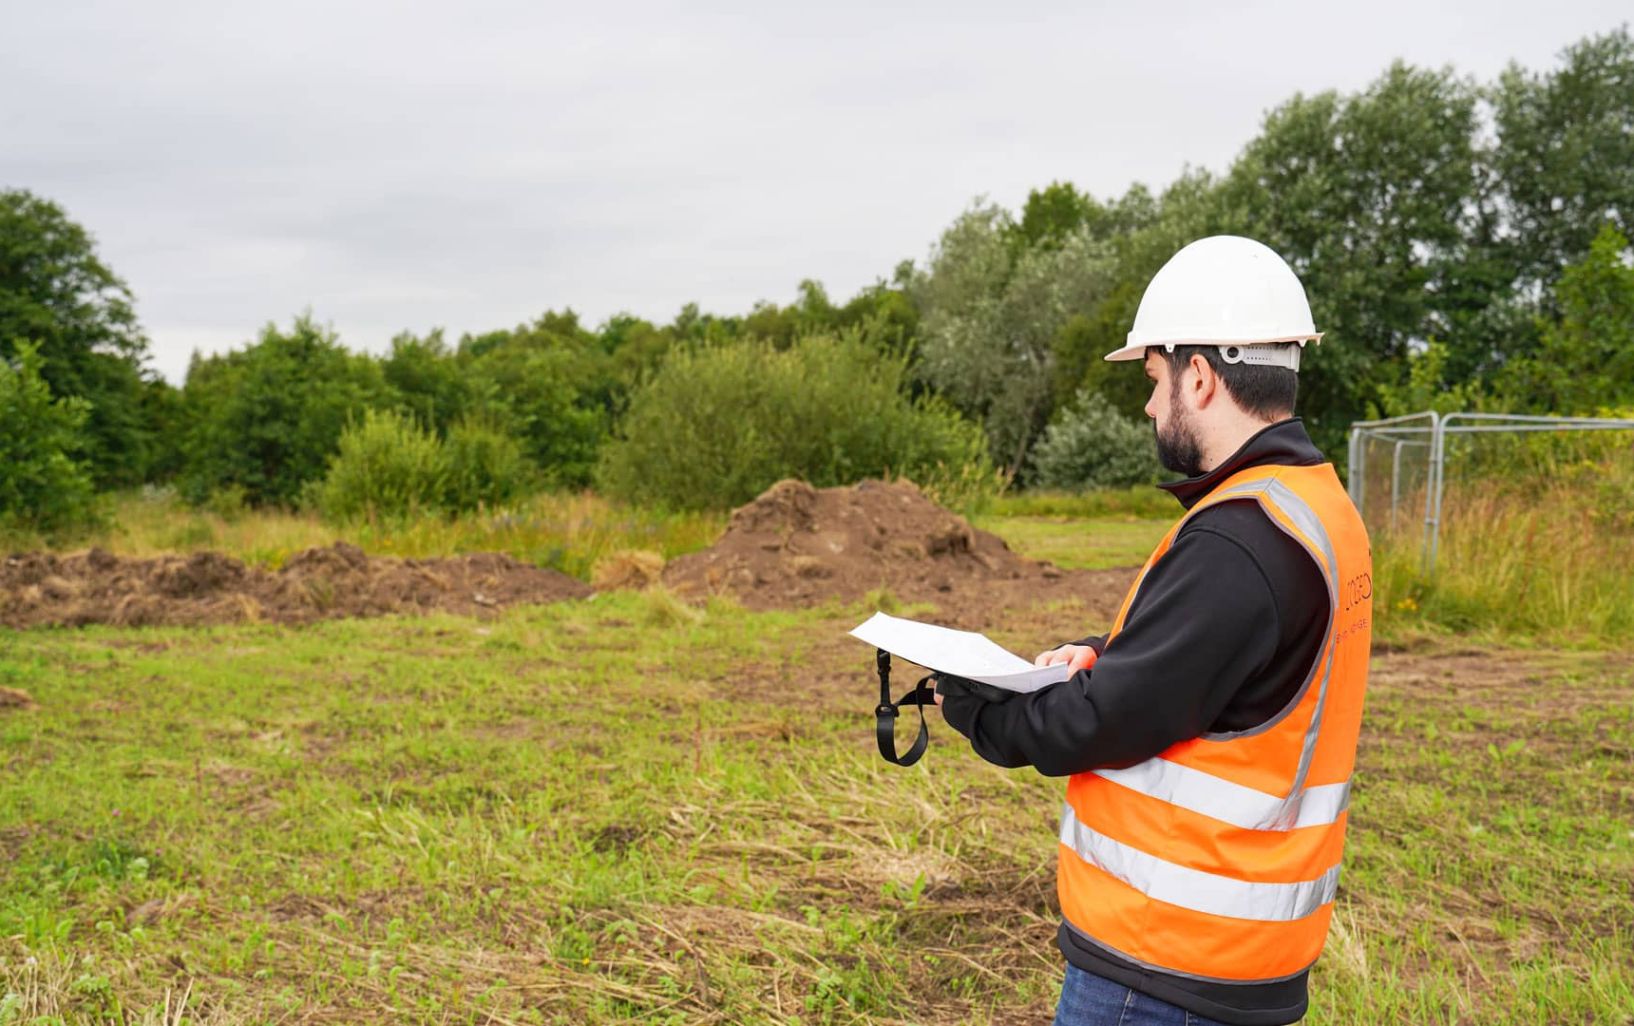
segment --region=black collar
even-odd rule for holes
[[[1242,470],[1263,465],[1282,465],[1305,466],[1323,463],[1325,459],[1309,438],[1300,418],[1294,417],[1271,424],[1252,436],[1233,454],[1212,470],[1197,476],[1157,485],[1169,492],[1188,510],[1230,476]]]

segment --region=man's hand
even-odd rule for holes
[[[1068,644],[1035,656],[1034,665],[1040,667],[1055,665],[1066,663],[1074,671],[1091,667],[1098,657],[1094,648],[1086,645],[1076,645]]]

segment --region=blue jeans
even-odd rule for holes
[[[1222,1026],[1215,1020],[1206,1018],[1068,964],[1062,991],[1053,1026]]]

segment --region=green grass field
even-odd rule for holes
[[[1063,515],[1027,515],[1001,516],[986,515],[973,518],[973,525],[1000,535],[1015,551],[1068,568],[1099,569],[1141,565],[1172,523],[1173,518],[1110,516],[1091,520]]]
[[[872,749],[870,653],[842,633],[867,613],[862,606],[757,614],[723,603],[692,614],[662,594],[614,593],[586,602],[510,610],[490,621],[442,618],[333,622],[312,627],[46,631],[0,635],[0,687],[25,690],[37,705],[0,710],[0,1024],[166,1022],[221,1023],[1017,1023],[1047,1021],[1061,973],[1053,942],[1053,841],[1061,782],[986,766],[936,721],[932,752],[910,771],[886,766]],[[1415,641],[1377,654],[1339,908],[1328,949],[1313,978],[1312,1024],[1634,1024],[1634,655],[1623,651],[1475,648],[1455,637]],[[1148,519],[1119,512],[1109,526],[1020,511],[990,523],[1022,550],[1089,567],[1144,551]],[[1068,635],[1073,610],[1039,610],[997,638],[1020,649]]]

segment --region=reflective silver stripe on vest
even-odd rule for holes
[[[1330,600],[1322,663],[1311,675],[1319,682],[1315,708],[1303,740],[1300,759],[1287,797],[1274,796],[1156,756],[1126,769],[1092,771],[1097,775],[1142,794],[1245,829],[1281,831],[1333,823],[1348,806],[1350,782],[1304,788],[1318,735],[1337,646],[1332,641],[1332,630],[1337,611],[1337,561],[1330,538],[1315,511],[1288,486],[1273,478],[1233,486],[1218,493],[1222,496],[1252,498],[1286,515],[1319,549],[1319,560]],[[1302,699],[1311,681],[1307,680],[1294,704]],[[1287,532],[1274,515],[1270,521]]]
[[[1063,813],[1059,839],[1077,856],[1155,900],[1202,913],[1245,920],[1286,922],[1306,918],[1335,899],[1340,869],[1336,864],[1314,880],[1286,883],[1248,882],[1171,863],[1115,840],[1080,823],[1069,803]]]
[[[1302,753],[1290,792],[1291,798],[1299,795],[1303,790],[1313,756],[1325,708],[1325,701],[1337,648],[1333,635],[1333,628],[1339,609],[1337,584],[1339,575],[1338,563],[1331,540],[1322,522],[1313,509],[1288,486],[1273,477],[1250,485],[1229,489],[1226,494],[1253,494],[1263,504],[1272,506],[1284,513],[1302,533],[1319,547],[1323,574],[1329,593],[1329,613],[1324,645],[1327,651],[1313,714],[1303,741]],[[1282,529],[1281,522],[1272,516],[1271,521]]]
[[[1349,806],[1350,781],[1312,787],[1285,798],[1269,794],[1163,758],[1152,758],[1128,768],[1095,770],[1096,775],[1142,794],[1247,830],[1282,831],[1334,823]]]

